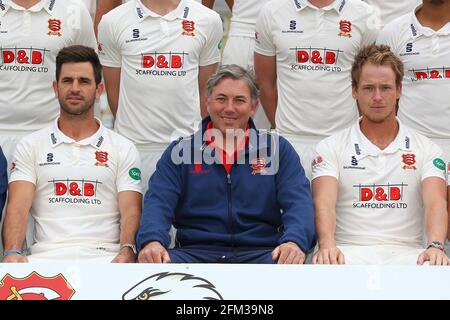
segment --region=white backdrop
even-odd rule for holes
[[[184,300],[205,298],[242,300],[341,299],[450,299],[450,267],[410,266],[348,266],[274,265],[161,264],[0,264],[0,299],[58,298],[85,299],[98,299],[115,300],[140,298],[145,299],[175,299]]]

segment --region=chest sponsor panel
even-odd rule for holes
[[[418,83],[426,81],[426,82],[431,81],[436,82],[444,80],[446,81],[450,81],[450,63],[448,62],[441,65],[434,64],[436,65],[431,64],[428,66],[406,66],[406,79],[408,79],[414,83]]]
[[[426,41],[420,41],[414,42],[410,41],[399,45],[401,49],[399,55],[405,67],[405,79],[409,80],[413,82],[431,81],[435,82],[439,80],[446,80],[450,79],[450,46],[448,49],[442,48],[442,43],[436,51],[431,42],[428,40]]]
[[[131,68],[135,70],[135,76],[170,77],[185,77],[190,70],[198,67],[199,52],[201,51],[203,43],[196,29],[197,25],[194,21],[188,21],[184,20],[175,22],[175,26],[170,26],[170,30],[167,34],[163,34],[158,28],[151,32],[135,26],[131,27],[125,31],[121,40],[125,59],[129,62]]]
[[[150,52],[139,54],[139,66],[135,70],[135,75],[140,76],[167,77],[185,77],[190,69],[186,66],[189,64],[189,53],[184,51],[163,51],[159,52]]]
[[[49,66],[53,60],[51,56],[51,51],[45,48],[41,48],[37,47],[22,48],[14,47],[3,47],[0,49],[1,55],[0,71],[21,72],[43,73],[47,73],[54,68]]]
[[[384,158],[375,158],[367,157],[363,159],[359,159],[355,156],[349,155],[342,165],[341,180],[340,184],[344,191],[344,196],[351,204],[353,208],[370,209],[407,209],[411,202],[416,202],[414,198],[420,185],[420,169],[422,161],[420,155],[415,151],[400,151],[391,157]],[[356,153],[360,152],[358,144],[355,144]],[[407,138],[404,143],[409,146],[411,141]]]
[[[2,45],[0,49],[0,71],[20,72],[43,73],[53,72],[56,53],[62,48],[70,44],[69,40],[72,36],[72,32],[68,27],[64,26],[63,19],[57,18],[39,20],[31,24],[29,32],[24,34],[16,30],[23,30],[22,25],[15,23],[8,24],[8,22],[2,21],[0,37],[0,41]]]
[[[354,55],[360,44],[361,38],[359,34],[352,31],[352,27],[345,23],[340,26],[338,22],[337,25],[327,25],[322,31],[308,30],[301,30],[300,21],[292,20],[280,32],[279,36],[275,40],[276,47],[279,48],[277,54],[282,56],[283,62],[287,63],[291,71],[341,72],[350,67]]]
[[[313,71],[336,72],[342,72],[342,67],[339,63],[340,55],[344,54],[343,50],[335,49],[324,48],[314,47],[293,47],[289,48],[290,66],[290,71]]]
[[[66,204],[89,205],[101,205],[102,202],[99,198],[100,189],[105,188],[102,181],[98,180],[80,179],[53,179],[46,182],[50,185],[52,191],[49,196],[48,201],[49,204]]]
[[[49,152],[42,152],[37,163],[38,181],[40,196],[48,199],[48,204],[59,204],[101,205],[104,197],[106,193],[114,192],[116,165],[108,151],[96,150],[94,149],[83,156],[83,159],[73,162],[72,158],[77,156],[71,153]],[[99,138],[99,145],[103,141],[102,137]]]
[[[150,77],[160,77],[183,78],[190,75],[197,75],[199,63],[199,58],[197,53],[180,49],[168,49],[168,50],[135,52],[123,57],[123,66],[131,76],[137,79]]]
[[[406,183],[400,182],[402,183],[368,184],[356,184],[352,186],[352,199],[353,197],[352,206],[353,208],[378,209],[408,209],[408,204],[405,198],[409,185]]]
[[[285,48],[285,56],[281,55],[279,61],[284,61],[288,66],[290,71],[295,72],[303,71],[304,72],[326,72],[339,73],[348,71],[351,66],[351,61],[354,55],[354,51],[348,51],[344,48],[337,46],[305,45],[297,44]]]

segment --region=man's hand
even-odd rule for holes
[[[136,256],[132,250],[132,249],[127,247],[123,247],[119,252],[115,258],[110,262],[113,263],[135,263],[136,261]]]
[[[278,263],[276,264],[303,264],[305,260],[305,255],[295,242],[287,242],[278,246],[273,250],[272,255],[272,259]]]
[[[4,263],[28,263],[28,260],[26,256],[16,253],[12,253],[5,256],[2,261]]]
[[[438,265],[440,266],[445,265],[450,265],[450,263],[449,259],[445,253],[445,252],[439,249],[435,248],[429,248],[422,252],[419,256],[417,262],[418,265],[423,265],[427,260],[429,263],[429,265]]]
[[[335,246],[331,246],[333,247],[320,247],[320,248],[316,254],[314,254],[312,261],[313,264],[345,264],[345,258],[343,254],[340,249]]]
[[[141,263],[169,263],[171,262],[170,257],[166,249],[162,246],[160,242],[156,241],[153,241],[149,243],[139,252],[138,258],[138,262]]]

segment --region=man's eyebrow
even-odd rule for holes
[[[91,81],[92,79],[88,77],[77,77],[69,76],[65,76],[61,78],[64,79],[68,79],[72,80],[75,79],[83,80],[87,80]]]

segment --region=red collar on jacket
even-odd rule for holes
[[[249,139],[249,130],[250,126],[247,122],[244,141],[239,144],[237,148],[232,155],[227,154],[226,151],[220,148],[214,144],[214,138],[211,134],[210,130],[213,129],[213,124],[211,120],[206,127],[206,144],[212,146],[216,151],[228,175],[230,173],[232,165],[236,160],[240,152],[248,145]]]

